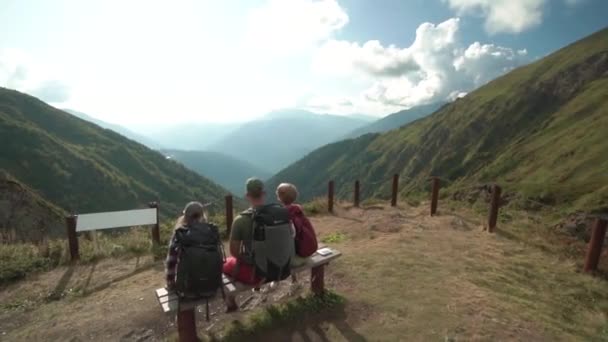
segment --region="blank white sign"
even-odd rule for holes
[[[83,231],[104,229],[145,225],[156,224],[157,219],[156,214],[157,208],[151,208],[149,209],[142,209],[122,211],[82,214],[78,215],[76,231]]]

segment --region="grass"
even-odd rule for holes
[[[303,205],[303,209],[305,214],[309,216],[316,216],[314,215],[324,214],[328,212],[328,206],[327,199],[325,198],[320,197],[312,200],[304,204]]]
[[[344,241],[347,237],[344,233],[338,232],[334,232],[321,237],[321,242],[326,243],[339,243]]]
[[[164,222],[160,227],[161,242],[159,246],[154,247],[151,240],[150,227],[136,227],[114,230],[79,233],[79,247],[80,263],[92,263],[105,258],[130,257],[151,254],[158,258],[164,258],[167,252],[167,246],[175,225],[173,220]],[[16,243],[0,244],[0,286],[24,278],[29,274],[48,270],[58,266],[70,263],[70,258],[66,239],[50,239],[38,244],[32,243]],[[208,219],[219,227],[220,235],[224,240],[228,238],[227,233],[225,215],[215,214]]]
[[[305,297],[299,297],[284,304],[272,305],[264,309],[249,315],[247,321],[243,323],[235,320],[227,327],[219,340],[224,341],[241,341],[250,339],[257,335],[278,327],[283,327],[304,320],[308,317],[316,315],[320,312],[333,309],[344,305],[345,300],[342,296],[330,291],[326,291],[322,295],[318,296],[311,294]]]
[[[161,224],[161,243],[158,247],[153,248],[150,235],[150,229],[137,227],[131,228],[125,231],[112,231],[108,233],[92,232],[79,234],[79,245],[80,263],[91,263],[106,258],[127,257],[146,255],[151,253],[160,259],[166,255],[166,247],[172,231],[172,223]],[[61,265],[70,264],[70,258],[67,246],[67,241],[62,239],[47,240],[44,244],[22,243],[0,244],[0,286],[24,278],[29,274],[48,270]]]

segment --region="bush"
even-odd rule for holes
[[[325,198],[315,198],[310,202],[303,204],[303,208],[306,215],[311,216],[312,216],[329,212],[328,211],[328,206],[327,199]]]
[[[40,257],[37,246],[30,244],[2,244],[0,247],[0,284],[2,284],[16,280],[24,277],[29,273],[47,269],[53,264],[49,257]]]

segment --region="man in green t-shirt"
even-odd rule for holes
[[[233,220],[229,242],[229,248],[231,256],[227,258],[223,268],[223,272],[240,282],[253,285],[258,284],[262,279],[254,276],[254,267],[243,257],[251,254],[251,244],[253,237],[253,224],[251,215],[246,215],[240,214]],[[265,196],[264,185],[262,181],[256,178],[249,178],[246,183],[246,198],[250,205],[250,208],[255,208],[264,205],[265,201]]]

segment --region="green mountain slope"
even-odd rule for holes
[[[155,149],[160,149],[162,146],[150,138],[144,136],[140,134],[134,132],[124,127],[119,125],[106,122],[102,120],[97,119],[87,114],[73,110],[69,109],[61,109],[84,120],[94,123],[103,128],[111,130],[123,136],[140,143],[150,148]]]
[[[247,122],[212,146],[208,150],[220,152],[248,162],[263,170],[274,173],[319,147],[336,140],[353,130],[366,124],[366,121],[344,116],[314,114],[303,110],[283,110],[270,113],[261,119]]]
[[[162,213],[173,216],[177,215],[185,203],[192,200],[211,201],[222,204],[226,191],[214,183],[164,156],[122,136],[52,107],[33,97],[0,87],[0,167],[41,194],[47,199],[65,210],[79,212],[119,210],[141,207],[154,200],[160,201]]]
[[[160,151],[167,156],[183,164],[190,169],[208,178],[229,190],[235,195],[240,196],[244,194],[244,185],[247,178],[255,176],[261,179],[265,179],[270,178],[271,174],[256,167],[249,163],[217,152],[199,151],[167,150]]]
[[[513,192],[549,204],[566,206],[572,209],[590,210],[608,207],[608,97],[608,29],[604,29],[541,60],[513,71],[495,80],[427,117],[394,131],[379,135],[370,135],[326,146],[315,151],[273,177],[270,182],[291,181],[296,183],[307,197],[324,194],[326,181],[331,178],[337,180],[338,194],[350,197],[353,181],[360,178],[364,195],[387,195],[389,185],[387,181],[392,173],[400,173],[402,181],[402,193],[420,190],[427,186],[427,176],[436,175],[446,178],[453,189],[470,184],[496,181],[504,185],[506,192]]]
[[[345,138],[355,138],[368,133],[380,133],[389,131],[398,128],[416,120],[422,118],[431,114],[446,104],[444,103],[435,103],[427,105],[419,106],[394,113],[353,131],[346,135]]]

